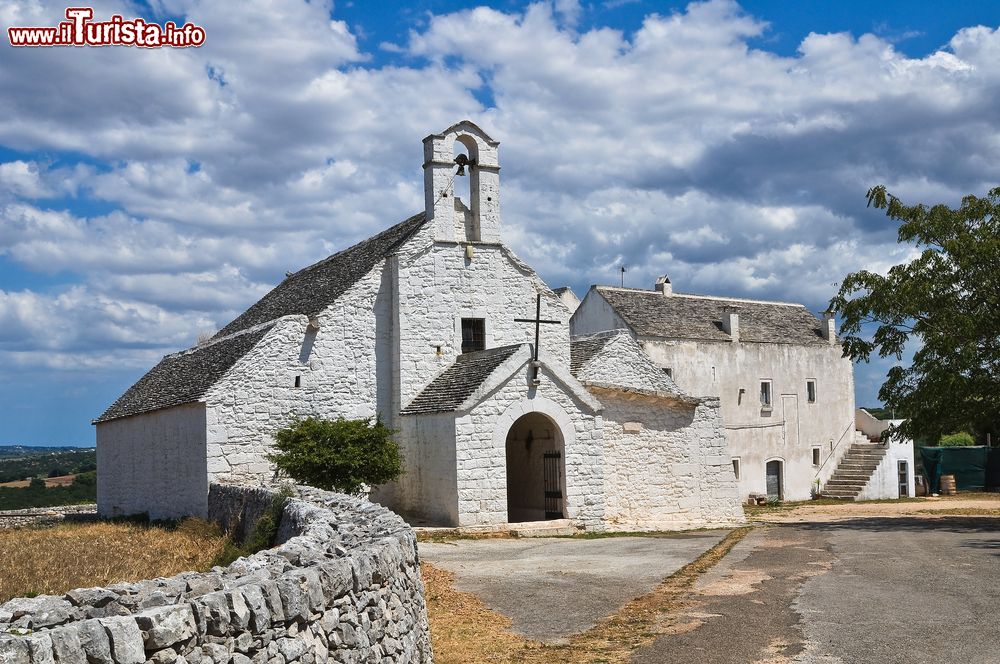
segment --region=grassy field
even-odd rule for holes
[[[51,483],[47,480],[36,478],[29,481],[26,486],[0,486],[0,510],[12,510],[29,508],[90,503],[96,502],[96,473],[92,471],[72,476],[72,480]]]
[[[148,579],[194,570],[203,571],[210,568],[213,560],[225,546],[226,539],[216,526],[197,519],[188,519],[173,527],[127,523],[70,523],[49,527],[0,530],[0,604],[13,597],[46,594],[60,594],[75,588],[101,586],[118,582]]]

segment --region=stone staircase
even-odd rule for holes
[[[849,499],[856,499],[865,487],[873,474],[881,463],[886,453],[886,449],[879,444],[870,442],[864,435],[858,432],[851,446],[841,459],[837,467],[824,486],[821,492],[822,497]]]

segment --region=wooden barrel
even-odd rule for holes
[[[957,495],[955,475],[949,474],[947,475],[942,475],[940,479],[940,488],[943,495]]]

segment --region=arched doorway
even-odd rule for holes
[[[565,518],[564,439],[558,426],[550,417],[538,412],[532,412],[521,416],[511,425],[506,438],[507,499],[508,521],[512,523]]]
[[[781,460],[771,460],[766,463],[766,487],[768,500],[783,500],[783,465]]]

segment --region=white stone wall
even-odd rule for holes
[[[101,516],[112,517],[147,512],[152,519],[168,519],[191,515],[204,516],[206,512],[208,485],[206,462],[206,411],[203,404],[194,403],[96,424],[98,470],[97,476],[98,509]]]
[[[398,264],[398,304],[399,384],[400,404],[404,407],[436,376],[449,366],[461,352],[461,317],[486,319],[486,348],[526,342],[534,343],[534,328],[532,324],[514,322],[513,318],[534,318],[537,292],[542,292],[542,318],[562,321],[561,325],[543,325],[541,332],[541,359],[551,363],[569,367],[569,310],[545,285],[532,270],[500,245],[479,244],[473,246],[474,256],[469,260],[462,245],[441,243],[425,245],[426,234],[422,231],[402,249]]]
[[[283,319],[209,391],[205,398],[206,409],[208,473],[210,481],[225,480],[266,480],[273,474],[273,466],[263,457],[269,450],[273,433],[290,422],[294,417],[313,414],[315,407],[309,383],[308,363],[299,362],[308,322],[305,316],[290,316]],[[293,381],[300,374],[302,387],[296,388]]]
[[[854,398],[853,367],[849,360],[842,358],[840,346],[717,342],[671,341],[640,339],[644,350],[658,366],[671,368],[674,381],[689,394],[719,396],[731,455],[740,459],[741,476],[739,482],[740,495],[744,498],[751,492],[766,493],[766,461],[777,459],[783,462],[783,492],[785,500],[808,500],[817,474],[823,482],[833,472],[841,455],[847,451],[854,432]],[[759,393],[761,380],[771,380],[772,406],[769,412],[761,406]],[[808,403],[806,381],[816,380],[816,402]],[[820,466],[813,466],[812,447],[820,447]]]
[[[432,414],[406,416],[399,418],[397,439],[404,462],[404,475],[398,480],[373,491],[372,500],[381,504],[406,517],[409,523],[448,526],[459,526],[454,413],[436,413]]]
[[[567,516],[590,528],[599,528],[603,514],[604,467],[601,416],[593,413],[591,407],[578,399],[545,366],[540,370],[541,385],[530,387],[530,366],[526,365],[487,399],[456,420],[456,451],[458,467],[458,508],[460,526],[507,523],[506,435],[512,425],[523,414],[533,412],[543,413],[560,429],[564,443],[564,508]]]
[[[619,329],[629,330],[627,325],[602,296],[592,287],[573,313],[572,327],[571,334],[575,336],[584,336]]]
[[[899,497],[899,482],[898,467],[899,461],[905,461],[907,465],[907,496],[915,497],[914,462],[913,440],[906,439],[902,441],[890,440],[887,445],[885,458],[857,499],[891,499]],[[857,430],[870,437],[879,437],[889,426],[902,424],[904,420],[879,420],[863,409],[856,409],[855,420]]]
[[[702,527],[724,527],[744,522],[744,518],[722,428],[718,401],[713,399],[696,406],[604,389],[594,390],[604,406],[605,486],[607,528],[615,530],[669,530]]]
[[[379,265],[318,316],[319,330],[309,330],[306,316],[290,316],[281,320],[250,353],[240,360],[206,396],[208,408],[208,469],[212,479],[267,478],[274,470],[264,457],[272,443],[272,434],[296,417],[313,415],[331,419],[341,416],[348,418],[372,417],[381,412],[388,426],[395,425],[391,407],[392,375],[392,286],[388,271]],[[295,387],[295,376],[300,376],[300,387]]]
[[[670,368],[674,384],[690,395],[719,397],[731,456],[740,460],[739,495],[745,499],[750,492],[766,493],[765,464],[771,460],[782,460],[784,499],[789,500],[809,500],[816,477],[825,482],[849,447],[854,432],[854,392],[853,367],[849,360],[843,359],[840,345],[811,345],[711,342],[637,338],[646,353],[660,368]],[[597,292],[591,289],[573,316],[573,335],[581,335],[628,327]],[[761,408],[759,393],[761,380],[771,380],[772,406],[770,413]],[[817,398],[815,404],[807,401],[806,382],[809,378],[817,381]],[[820,466],[812,465],[813,446],[820,447]]]
[[[582,381],[606,386],[611,385],[628,389],[676,394],[680,395],[681,391],[662,369],[655,365],[626,331],[620,331],[608,341],[599,353],[582,367],[576,376]]]

